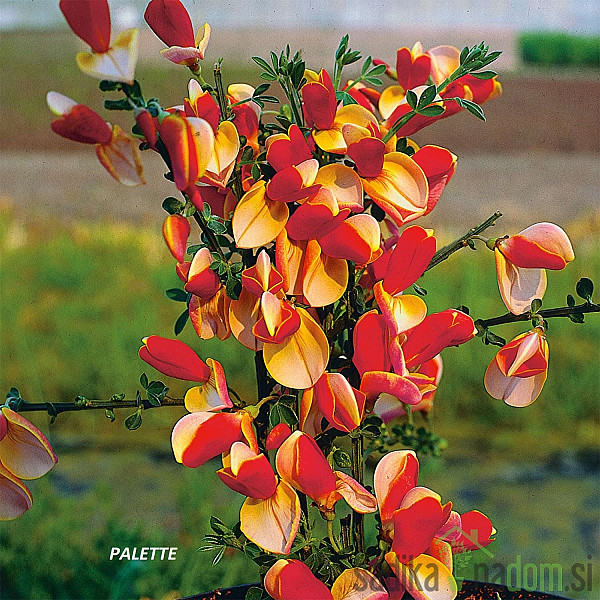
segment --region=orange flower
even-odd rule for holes
[[[236,442],[232,445],[230,453],[223,457],[223,468],[216,473],[226,485],[235,491],[247,496],[240,512],[241,530],[247,538],[265,550],[280,554],[288,554],[298,531],[301,515],[300,503],[297,495],[293,488],[283,480],[278,481],[266,456],[252,449],[242,442]]]
[[[321,432],[320,423],[323,417],[334,427],[339,430],[349,432],[357,428],[360,424],[364,416],[366,394],[353,388],[341,373],[324,373],[315,385],[305,391],[302,397],[300,412],[300,429],[312,435],[316,435]]]
[[[569,238],[561,228],[551,223],[538,223],[527,228],[516,235],[505,239],[493,240],[496,263],[498,283],[502,299],[512,314],[521,314],[529,310],[532,300],[536,298],[542,299],[546,289],[546,268],[556,270],[562,269],[575,258]]]
[[[109,7],[107,0],[60,0],[59,7],[73,32],[91,47],[92,53],[83,52],[77,53],[76,60],[81,71],[93,77],[126,83],[133,84],[135,67],[138,53],[137,40],[137,29],[130,29],[121,33],[111,46],[110,40],[111,26]]]
[[[311,81],[305,84],[301,90],[304,103],[303,108],[307,126],[313,128],[312,135],[315,143],[324,151],[339,154],[344,154],[347,148],[342,131],[343,125],[350,123],[366,128],[370,124],[377,124],[375,116],[368,110],[358,104],[351,104],[338,108],[335,91],[329,76],[325,70],[321,70],[316,81]]]
[[[163,237],[171,253],[176,260],[181,263],[185,261],[187,240],[190,233],[190,227],[188,219],[179,214],[173,214],[166,217],[162,229]]]
[[[139,141],[124,133],[118,125],[111,126],[103,120],[101,116],[84,105],[79,104],[67,97],[56,92],[48,92],[47,97],[47,103],[52,112],[59,117],[51,123],[52,130],[63,137],[83,143],[95,145],[98,159],[111,176],[122,184],[129,186],[136,186],[144,184],[143,169],[138,148]]]
[[[301,431],[296,431],[284,441],[277,452],[276,461],[277,470],[280,476],[297,490],[304,493],[314,501],[321,512],[327,515],[331,514],[337,501],[343,498],[356,512],[369,513],[376,511],[376,499],[362,486],[351,477],[340,471],[333,471],[323,453],[312,437]]]
[[[3,405],[0,412],[0,520],[11,520],[18,517],[31,507],[32,503],[31,493],[20,479],[36,479],[46,474],[58,460],[45,436],[33,425],[26,419],[16,412]]]
[[[211,371],[208,367],[189,346],[179,340],[169,339],[154,335],[142,339],[144,345],[139,350],[139,357],[165,375],[184,380],[204,382],[208,381]]]
[[[348,569],[342,572],[333,584],[330,591],[321,581],[317,579],[308,566],[299,560],[291,559],[280,559],[267,571],[264,581],[265,589],[274,600],[304,600],[308,598],[312,600],[342,600],[351,598],[353,600],[386,600],[390,597],[382,584],[367,570],[359,568]]]
[[[549,350],[543,329],[538,327],[532,331],[519,335],[501,349],[489,365],[485,375],[485,387],[492,397],[503,400],[508,405],[521,407],[531,404],[540,394],[547,376]]]

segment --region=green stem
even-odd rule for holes
[[[385,143],[390,139],[406,124],[417,114],[413,109],[400,118],[399,118],[381,140]]]
[[[208,226],[204,218],[200,212],[196,211],[193,215],[194,218],[207,239],[212,251],[219,254],[222,259],[225,260],[225,256],[218,242],[214,233]]]
[[[544,318],[567,317],[570,315],[600,312],[600,305],[586,302],[579,305],[562,307],[537,311],[534,316],[540,316]],[[478,323],[481,323],[483,327],[488,327],[505,324],[531,320],[533,316],[530,312],[517,315],[511,313],[485,320],[479,320]]]
[[[352,475],[355,480],[362,485],[364,480],[363,465],[363,439],[360,434],[359,436],[352,438],[352,453],[351,457],[352,469]],[[353,519],[353,526],[357,553],[365,553],[365,547],[364,514],[353,511],[352,515]]]
[[[48,412],[51,416],[65,412],[69,412],[91,410],[112,410],[120,408],[137,408],[141,405],[144,409],[148,409],[162,407],[184,406],[184,400],[181,398],[174,398],[166,397],[162,400],[160,405],[153,405],[147,400],[142,400],[140,405],[136,400],[106,401],[97,401],[89,400],[57,403],[49,402],[31,403],[22,401],[8,407],[18,412]]]
[[[220,62],[215,64],[214,71],[214,76],[217,95],[217,99],[221,113],[221,120],[226,120],[230,117],[228,103],[225,95],[222,81],[221,64]]]
[[[459,238],[450,244],[437,251],[430,262],[426,270],[426,271],[434,267],[445,260],[455,252],[467,246],[469,240],[483,232],[485,230],[494,225],[496,220],[502,216],[501,212],[497,211],[491,216],[479,225],[471,229]]]
[[[341,550],[336,540],[335,535],[333,529],[333,520],[331,520],[327,519],[327,524],[328,536],[333,549],[337,554],[341,554]]]

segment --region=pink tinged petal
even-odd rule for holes
[[[140,348],[139,353],[140,358],[165,375],[185,380],[207,382],[211,375],[211,370],[189,346],[179,340],[164,338],[157,336],[150,336],[142,340],[144,345]]]
[[[244,434],[242,430],[242,423],[243,415],[239,413],[226,413],[194,412],[183,417],[177,422],[173,430],[171,439],[175,459],[189,468],[195,468],[224,452],[228,452],[233,444],[244,439]]]
[[[419,466],[416,454],[410,450],[400,450],[388,453],[379,462],[375,470],[374,479],[374,487],[379,506],[379,511],[384,528],[388,529],[392,521],[394,511],[398,509],[405,495],[417,485]]]
[[[432,64],[431,75],[435,84],[440,84],[460,66],[460,51],[455,47],[447,45],[441,45],[428,50],[427,54],[432,57]]]
[[[501,370],[506,376],[528,377],[536,375],[544,371],[548,368],[548,345],[543,332],[539,327],[529,332],[518,336],[502,348],[497,354],[496,359]]]
[[[462,534],[462,524],[461,515],[455,511],[451,511],[449,518],[444,525],[440,528],[436,534],[436,538],[449,542],[452,542],[459,539]]]
[[[314,386],[303,391],[299,414],[299,429],[314,438],[323,431],[323,422],[324,416],[314,398]]]
[[[437,249],[437,243],[432,231],[424,229],[418,226],[411,226],[404,230],[391,254],[383,282],[383,289],[393,296],[400,292],[405,290],[418,280],[425,271]]]
[[[297,495],[293,488],[284,481],[280,481],[274,493],[266,499],[260,499],[249,497],[244,503],[240,512],[241,530],[247,538],[266,551],[288,555],[298,531],[301,515],[300,503]]]
[[[201,298],[207,299],[213,297],[222,285],[217,275],[210,267],[213,261],[209,248],[202,248],[196,252],[191,263],[187,282],[184,287],[185,291],[193,294]]]
[[[398,226],[422,216],[427,208],[428,183],[424,173],[414,160],[403,153],[394,152],[386,154],[381,174],[371,179],[363,179],[363,185],[366,192],[390,217]]]
[[[64,95],[54,91],[47,92],[46,98],[47,104],[52,113],[58,116],[63,116],[71,112],[75,107],[80,106],[77,102]],[[95,113],[103,123],[104,121],[101,116]],[[105,125],[110,129],[107,124]]]
[[[275,450],[279,448],[282,444],[292,433],[290,428],[287,424],[282,422],[275,426],[269,433],[266,439],[265,443],[265,447],[267,451]]]
[[[336,482],[336,486],[335,490],[336,494],[342,497],[354,511],[363,514],[372,513],[377,511],[377,501],[375,497],[367,491],[364,487],[351,477],[345,473],[340,471],[335,471]]]
[[[274,600],[308,600],[333,600],[332,594],[323,582],[317,579],[308,566],[298,560],[279,559],[267,572],[264,581],[265,589]]]
[[[332,585],[331,592],[334,600],[387,600],[389,596],[385,588],[372,573],[364,569],[358,568],[344,570]]]
[[[288,237],[285,227],[277,237],[275,253],[277,269],[281,274],[283,278],[283,289],[286,295],[302,295],[302,272],[304,255],[306,248],[306,242],[295,242]]]
[[[348,282],[348,263],[343,259],[331,257],[323,252],[319,243],[315,240],[309,240],[304,253],[302,276],[302,293],[310,306],[315,307],[325,306],[338,300],[343,294]]]
[[[519,267],[526,268],[545,268],[557,270],[565,267],[567,263],[574,259],[573,249],[567,234],[558,226],[551,223],[539,223],[529,227],[517,234],[499,242],[499,248],[509,261]]]
[[[545,371],[534,376],[525,378],[519,377],[508,377],[504,375],[498,366],[498,364],[495,357],[491,362],[486,371],[484,381],[486,389],[492,397],[502,400],[510,406],[521,407],[527,406],[536,400],[541,392],[547,376],[547,372]]]
[[[335,117],[337,102],[331,81],[326,71],[321,70],[319,77],[320,82],[311,82],[304,85],[301,90],[304,103],[304,114],[309,127],[315,127],[318,129],[329,129],[332,125]]]
[[[335,198],[340,209],[349,209],[354,212],[362,212],[364,207],[363,200],[363,189],[361,180],[354,170],[345,165],[339,164],[331,164],[323,166],[319,169],[314,182],[329,190]]]
[[[206,22],[197,32],[195,36],[194,42],[197,48],[200,53],[200,58],[204,60],[204,55],[210,39],[211,29],[210,25]],[[228,90],[230,90],[232,86],[229,86]]]
[[[383,393],[389,394],[395,397],[400,401],[407,404],[414,405],[418,404],[421,400],[421,393],[417,385],[405,377],[392,373],[376,371],[365,372],[361,381],[360,391],[366,394],[367,401],[373,403],[378,396]]]
[[[481,512],[473,510],[461,515],[461,525],[460,536],[456,539],[452,540],[452,549],[454,553],[460,553],[479,549],[487,546],[494,541],[493,536],[497,533],[488,517]]]
[[[195,46],[194,33],[192,23],[189,15],[183,4],[178,0],[151,0],[146,9],[144,15],[144,19],[155,34],[168,46]]]
[[[59,7],[73,32],[90,46],[94,52],[99,53],[105,52],[109,49],[110,43],[111,24],[109,8],[107,0],[60,0]]]
[[[389,331],[384,317],[374,311],[370,311],[360,317],[354,329],[353,338],[353,343],[355,350],[353,361],[361,376],[368,371],[379,371],[386,372],[391,370],[391,361],[388,353],[389,339]]]
[[[387,563],[396,575],[407,592],[411,595],[414,600],[454,600],[457,595],[457,585],[450,570],[442,563],[429,555],[423,554],[416,557],[408,564],[402,564],[394,552],[388,552],[385,557]]]
[[[96,147],[96,153],[99,160],[104,167],[114,179],[127,186],[133,187],[145,184],[140,154],[138,147],[139,141],[126,134],[115,124],[112,131],[112,138],[108,144],[101,144]]]
[[[185,261],[187,240],[190,233],[190,225],[188,219],[179,214],[174,214],[166,217],[162,229],[163,237],[171,253],[176,260],[181,263]]]
[[[286,230],[289,237],[294,240],[305,240],[315,238],[319,235],[325,233],[338,226],[339,222],[349,214],[349,210],[344,211],[342,215],[339,210],[338,205],[331,191],[322,187],[317,194],[307,200],[296,209],[289,219],[286,225]]]
[[[285,203],[271,200],[266,196],[265,183],[262,179],[251,187],[250,191],[246,192],[237,205],[234,212],[232,224],[234,236],[238,247],[243,248],[253,248],[265,245],[274,240],[284,228],[289,215],[289,210]]]
[[[19,414],[6,407],[2,407],[2,414],[6,422],[6,434],[0,441],[0,453],[2,464],[17,477],[23,479],[36,479],[46,474],[56,463],[58,459],[54,453],[50,444],[45,436],[32,424]]]
[[[173,46],[160,51],[161,55],[172,63],[185,66],[191,66],[197,63],[198,61],[203,59],[203,53],[194,47],[187,47]]]
[[[123,32],[116,38],[112,47],[102,53],[95,53],[81,52],[76,55],[76,61],[79,68],[82,72],[98,79],[105,79],[133,84],[135,73],[135,68],[138,56],[138,30],[134,28]]]
[[[276,465],[277,471],[281,477],[299,491],[304,493],[317,503],[320,509],[324,508],[330,494],[336,490],[337,479],[322,451],[312,437],[300,431],[296,431],[281,445],[276,456]]]
[[[407,333],[407,338],[402,347],[406,363],[406,367],[410,369],[427,362],[439,354],[441,350],[449,346],[462,344],[474,337],[477,332],[471,317],[455,309],[448,309],[437,313],[433,313],[425,318],[419,325]]]
[[[32,495],[26,486],[11,472],[0,463],[0,521],[16,519],[29,509],[32,505]]]
[[[505,258],[497,248],[495,253],[497,276],[500,293],[505,304],[509,311],[517,315],[528,311],[531,305],[531,301],[536,298],[543,299],[547,284],[546,273],[544,269],[525,269],[517,267]]]
[[[229,397],[225,375],[222,365],[218,362],[210,358],[206,361],[212,372],[208,380],[203,386],[199,386],[189,389],[185,396],[185,407],[189,412],[212,411],[217,411],[226,408],[232,408],[233,404]]]
[[[263,349],[265,363],[268,371],[275,380],[282,385],[298,389],[305,389],[315,384],[324,372],[329,358],[329,343],[321,327],[309,314],[305,309],[298,307],[297,311],[301,320],[301,324],[298,330],[279,344],[265,343]]]

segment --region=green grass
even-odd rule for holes
[[[600,36],[583,36],[560,32],[545,32],[525,32],[520,34],[518,40],[519,49],[522,60],[525,64],[547,67],[571,66],[578,67],[591,67],[596,68],[600,67]]]
[[[197,553],[212,513],[233,526],[243,499],[220,484],[214,473],[219,464],[211,463],[198,470],[188,470],[172,461],[169,438],[172,426],[184,410],[163,408],[147,412],[141,429],[129,433],[122,424],[128,411],[120,411],[112,424],[101,413],[60,415],[52,427],[40,412],[30,418],[47,433],[59,456],[59,464],[47,477],[30,483],[35,505],[21,519],[0,525],[0,581],[5,598],[159,598],[173,589],[183,594],[256,580],[257,569],[241,556],[226,557],[218,567],[211,567],[212,556]],[[18,216],[5,211],[0,214],[0,293],[2,300],[0,327],[0,391],[15,385],[29,401],[67,401],[79,394],[100,400],[122,390],[132,399],[142,370],[154,377],[159,375],[137,357],[141,337],[150,334],[172,336],[172,326],[183,306],[165,298],[164,289],[180,284],[157,226],[145,229],[104,223],[66,225],[55,222],[25,224]],[[581,553],[576,526],[589,513],[590,482],[570,480],[556,483],[502,484],[503,464],[545,461],[553,452],[595,446],[598,438],[598,407],[597,342],[600,331],[599,315],[589,315],[584,326],[559,318],[549,323],[550,373],[543,393],[531,407],[517,410],[489,397],[483,387],[483,372],[497,349],[474,339],[461,348],[444,351],[445,373],[436,397],[435,432],[450,439],[450,447],[441,461],[424,461],[424,483],[457,503],[459,511],[480,508],[492,514],[502,537],[498,544],[508,562],[523,547],[533,554],[537,549],[566,562]],[[496,288],[493,255],[483,248],[476,252],[463,250],[426,275],[420,283],[429,291],[426,299],[430,312],[465,303],[475,318],[496,316],[505,312]],[[562,305],[579,277],[600,272],[600,250],[597,232],[566,228],[574,233],[576,260],[564,272],[551,272],[544,307]],[[222,362],[231,385],[245,397],[255,398],[252,355],[232,338],[226,342],[199,342],[189,324],[181,337],[205,357],[210,356]],[[178,561],[168,563],[120,563],[108,561],[111,546],[179,546]],[[558,484],[573,508],[552,541],[540,545],[534,533],[549,528],[553,513],[534,498],[542,492],[549,498]],[[509,339],[528,327],[524,324],[497,328],[497,333]],[[176,395],[185,392],[185,383],[167,380]],[[471,487],[483,495],[481,502],[468,500]],[[493,481],[494,492],[487,495],[488,481]]]

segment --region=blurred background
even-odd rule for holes
[[[164,290],[178,285],[173,262],[161,238],[162,200],[174,192],[157,157],[144,153],[147,186],[130,190],[113,181],[97,162],[93,149],[59,138],[48,129],[52,117],[45,104],[46,92],[54,89],[102,112],[108,120],[130,128],[129,114],[103,112],[98,84],[78,71],[73,56],[83,46],[66,28],[56,0],[1,0],[0,5],[0,56],[2,63],[0,114],[4,141],[0,149],[0,391],[16,386],[28,401],[69,401],[78,395],[103,400],[120,391],[134,399],[141,371],[156,379],[158,375],[136,357],[141,338],[152,333],[169,337],[182,306],[166,299]],[[550,272],[544,307],[562,306],[579,277],[600,275],[599,160],[600,25],[596,0],[412,2],[379,0],[199,2],[185,1],[197,29],[207,20],[214,27],[203,74],[208,78],[214,61],[223,55],[225,81],[259,84],[258,70],[249,58],[285,48],[302,49],[309,68],[331,68],[339,37],[350,32],[350,47],[393,63],[396,49],[422,40],[425,49],[439,44],[470,45],[484,41],[504,53],[498,63],[504,95],[484,106],[487,124],[463,113],[422,130],[415,140],[445,146],[459,156],[458,171],[434,212],[419,223],[433,228],[443,244],[500,209],[504,214],[492,234],[514,233],[543,219],[563,225],[573,241],[577,259],[563,272]],[[212,513],[233,526],[243,499],[217,481],[218,460],[192,471],[173,462],[169,432],[184,410],[162,408],[145,412],[143,426],[133,433],[124,429],[125,410],[111,424],[101,412],[61,415],[52,426],[42,412],[27,415],[49,438],[60,460],[48,476],[29,484],[35,504],[21,519],[0,524],[0,598],[168,598],[259,579],[255,566],[241,556],[227,556],[214,568],[211,556],[197,552]],[[551,563],[563,566],[563,596],[596,599],[600,583],[600,511],[598,445],[600,437],[599,316],[590,314],[582,326],[558,318],[549,323],[550,371],[542,396],[528,409],[510,408],[486,395],[482,376],[496,349],[475,339],[462,348],[444,351],[445,370],[434,411],[436,433],[449,440],[442,458],[424,459],[420,483],[435,490],[462,512],[477,508],[493,518],[498,541],[460,566],[462,576],[472,576],[475,563]],[[466,304],[477,319],[505,313],[497,288],[492,253],[464,250],[422,278],[430,311]],[[147,96],[157,96],[165,106],[181,103],[186,94],[187,71],[160,58],[161,44],[141,21],[146,1],[115,0],[111,4],[114,31],[141,26],[141,55],[136,74]],[[252,355],[235,341],[199,343],[188,323],[181,337],[201,354],[223,362],[230,384],[245,397],[255,397]],[[177,546],[176,562],[109,562],[112,547]],[[594,588],[574,592],[571,566],[581,563]],[[507,340],[527,329],[519,325],[495,328]],[[174,395],[184,394],[184,384],[168,379]]]

